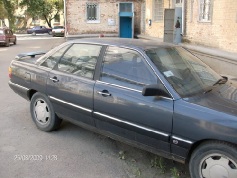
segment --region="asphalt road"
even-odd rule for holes
[[[9,47],[0,46],[0,125],[0,178],[45,178],[51,177],[64,178],[112,178],[149,177],[167,178],[171,177],[170,168],[179,167],[183,170],[183,165],[166,160],[163,163],[167,168],[166,174],[161,173],[160,169],[151,166],[152,159],[154,161],[155,155],[149,153],[129,146],[100,135],[94,133],[83,129],[68,122],[63,122],[61,128],[57,131],[48,133],[38,130],[32,121],[30,115],[29,106],[29,102],[20,97],[11,90],[8,85],[8,67],[11,61],[18,53],[36,51],[48,50],[62,43],[65,38],[53,38],[48,36],[34,37],[26,36],[28,37],[19,37],[17,45],[13,45]]]

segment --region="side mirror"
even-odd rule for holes
[[[142,95],[145,96],[157,96],[170,97],[170,95],[166,90],[162,84],[150,84],[152,85],[148,85],[143,88]]]

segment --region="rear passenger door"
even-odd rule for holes
[[[47,93],[54,106],[55,110],[57,114],[69,119],[73,119],[77,121],[83,122],[90,125],[94,125],[94,121],[91,116],[92,116],[93,104],[93,90],[95,82],[93,78],[96,64],[99,57],[102,46],[98,45],[84,44],[74,44],[68,48],[62,56],[61,58],[54,68],[54,69],[50,71],[47,84]]]
[[[142,96],[142,90],[145,85],[156,84],[160,82],[154,72],[140,52],[131,49],[116,47],[108,47],[101,67],[101,73],[98,81],[96,81],[94,93],[94,116],[96,119],[96,126],[101,129],[112,133],[127,139],[144,144],[144,145],[168,152],[170,152],[169,137],[171,133],[172,125],[173,105],[173,101],[171,98],[167,98],[152,96]]]

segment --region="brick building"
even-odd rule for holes
[[[142,6],[142,13],[141,18],[144,23],[142,22],[141,30],[142,34],[152,37],[165,38],[165,34],[169,33],[173,35],[173,43],[176,36],[180,36],[179,33],[183,34],[181,37],[183,42],[205,46],[217,48],[227,51],[232,52],[237,52],[237,0],[146,0]],[[175,24],[177,20],[178,16],[181,24],[180,31],[176,31]],[[172,11],[173,8],[173,13],[166,13],[164,12]],[[169,39],[168,42],[172,42]]]
[[[237,0],[186,0],[186,31],[185,35],[184,40],[191,43],[201,45],[222,49],[226,51],[233,52],[237,52]]]
[[[141,0],[133,0],[129,1],[125,0],[67,0],[65,6],[66,20],[65,18],[66,26],[67,36],[73,35],[90,34],[114,34],[115,36],[128,37],[133,37],[134,34],[140,33],[141,13]]]

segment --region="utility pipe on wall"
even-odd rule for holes
[[[67,37],[67,17],[66,4],[66,0],[64,0],[64,26],[65,30],[64,28],[65,32],[65,37]]]
[[[183,36],[185,32],[185,0],[183,0],[182,3],[182,32],[181,32]]]

